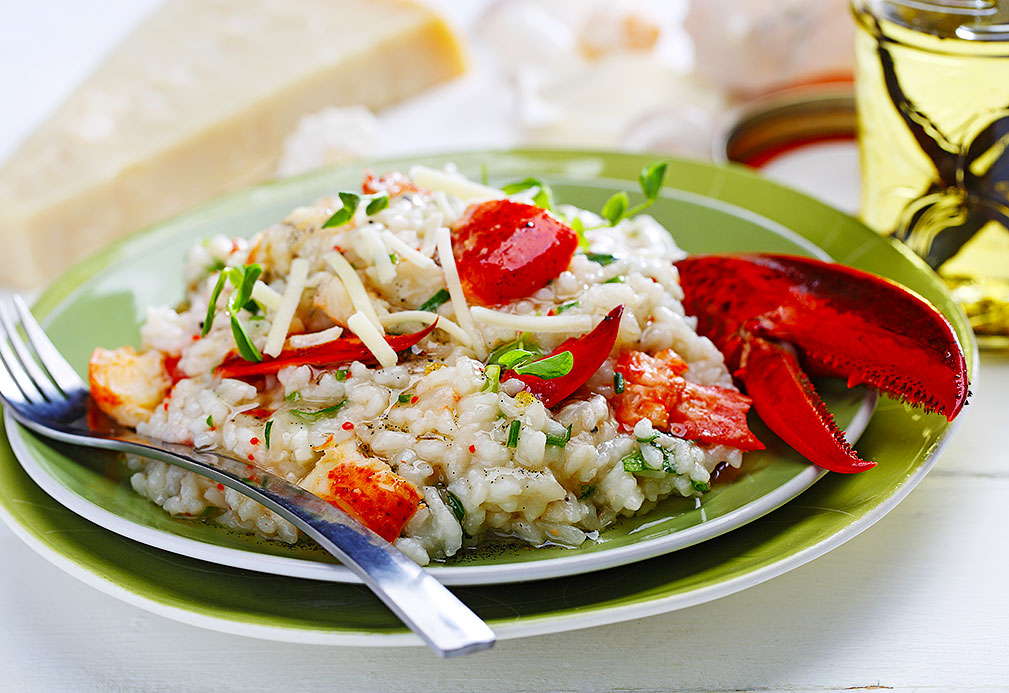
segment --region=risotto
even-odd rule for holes
[[[749,400],[735,389],[720,354],[683,313],[675,261],[685,256],[665,229],[647,214],[628,215],[627,197],[615,196],[599,214],[555,203],[548,187],[534,179],[496,189],[470,182],[453,171],[417,167],[404,174],[366,175],[360,192],[343,191],[300,209],[250,239],[215,237],[191,249],[186,265],[187,295],[180,307],[150,307],[141,331],[142,348],[95,349],[89,372],[94,399],[108,415],[148,436],[230,454],[293,481],[352,514],[421,564],[444,559],[481,542],[506,537],[538,545],[578,546],[621,516],[645,511],[667,495],[698,496],[707,491],[716,466],[740,466],[743,452],[762,447],[745,425]],[[252,500],[190,472],[158,462],[131,459],[131,487],[175,516],[199,518],[288,543],[299,540],[296,528]],[[645,207],[657,193],[664,166],[642,172]]]

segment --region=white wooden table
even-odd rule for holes
[[[1009,355],[985,354],[963,425],[933,471],[911,495],[877,525],[824,557],[764,584],[708,604],[625,623],[559,634],[500,642],[493,651],[442,662],[423,649],[340,648],[276,643],[211,632],[154,616],[75,581],[31,551],[4,526],[0,530],[0,691],[504,690],[819,689],[871,688],[1009,690],[1009,544],[1005,527],[1009,513],[1009,461],[997,433],[1009,429]],[[0,156],[81,75],[76,67],[101,50],[139,9],[123,10],[128,3],[105,0],[87,6],[108,10],[89,20],[87,10],[77,9],[79,23],[60,24],[36,49],[16,36],[39,23],[40,12],[21,6],[0,25],[0,89],[37,87],[25,104],[12,110],[0,109]],[[778,167],[774,174],[817,187],[800,162]],[[37,67],[35,80],[25,80],[10,59],[28,50]],[[840,204],[850,203],[851,180],[845,189],[831,191]],[[511,144],[499,138],[459,144]]]

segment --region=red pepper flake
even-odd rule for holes
[[[170,410],[169,409],[169,404],[167,400],[167,398],[163,405],[163,409],[166,411]]]
[[[552,308],[548,311],[547,315],[549,316],[553,316],[556,315],[556,310]]]
[[[476,451],[475,445],[471,444],[468,449],[470,453],[475,453]]]
[[[419,396],[416,396],[416,395],[412,397],[410,401],[411,404],[416,404],[419,400]]]
[[[261,442],[260,441],[258,437],[252,437],[250,440],[250,444],[253,445],[257,445]]]
[[[349,431],[354,429],[355,427],[353,423],[348,421],[342,424],[342,428],[345,430]]]
[[[200,340],[201,338],[201,336],[199,334],[195,334],[191,336],[192,341],[195,342]]]
[[[248,453],[248,458],[250,461],[254,461],[255,460],[255,456],[251,453],[249,455]]]
[[[224,485],[220,483],[217,483],[216,485],[218,490],[220,491],[224,491]]]

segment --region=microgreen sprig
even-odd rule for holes
[[[552,212],[554,211],[555,203],[553,192],[549,186],[540,180],[535,178],[530,177],[523,180],[507,184],[501,188],[506,195],[511,195],[528,190],[536,189],[536,193],[533,196],[533,201],[535,205]]]
[[[640,171],[638,181],[645,201],[631,208],[627,193],[623,191],[617,193],[610,197],[602,208],[601,215],[612,227],[622,220],[635,215],[652,205],[658,198],[667,169],[667,162],[653,162]]]
[[[350,222],[353,218],[361,201],[361,197],[355,193],[347,192],[339,192],[338,195],[342,203],[342,207],[338,210],[323,224],[322,228],[329,228],[341,226]]]
[[[244,308],[254,313],[259,311],[259,306],[252,298],[252,292],[256,281],[262,273],[262,267],[257,264],[227,267],[222,270],[211,293],[201,334],[204,338],[210,331],[216,310],[216,305],[226,282],[230,282],[235,289],[229,298],[225,309],[230,318],[231,329],[240,355],[244,360],[260,362],[264,359],[237,317],[238,312]]]

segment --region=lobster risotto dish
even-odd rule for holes
[[[504,538],[539,545],[579,546],[619,518],[648,510],[667,496],[698,497],[709,490],[714,472],[740,467],[743,452],[763,447],[746,426],[750,400],[738,391],[719,351],[684,312],[676,262],[685,256],[665,229],[643,211],[657,198],[666,166],[656,163],[640,172],[641,195],[615,194],[598,213],[558,203],[548,185],[531,178],[495,189],[464,178],[450,167],[364,175],[362,185],[299,208],[249,239],[213,237],[191,249],[185,264],[186,295],[176,307],[150,307],[141,330],[141,346],[94,350],[88,369],[93,400],[110,418],[147,436],[233,456],[288,479],[346,511],[421,564],[443,560],[478,544]],[[202,476],[159,462],[132,458],[128,462],[131,488],[171,513],[290,543],[299,540],[297,529],[259,504]]]

